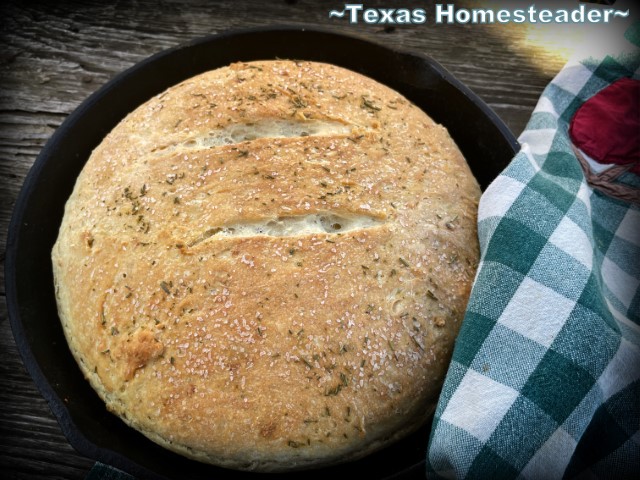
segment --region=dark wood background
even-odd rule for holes
[[[243,1],[171,0],[37,2],[1,1],[0,14],[0,454],[0,476],[14,479],[54,478],[83,479],[94,461],[76,454],[62,434],[55,419],[24,368],[13,338],[7,315],[4,284],[4,256],[7,230],[13,206],[26,175],[43,145],[65,118],[88,96],[116,74],[155,53],[198,37],[237,28],[278,24],[313,24],[363,36],[385,44],[430,55],[465,83],[496,111],[516,135],[522,131],[544,87],[564,64],[566,52],[550,51],[531,42],[527,25],[423,25],[388,28],[377,25],[350,25],[345,21],[329,20],[328,11],[350,2],[307,0]],[[402,2],[366,2],[367,8],[374,5],[432,9],[433,1],[406,0]]]

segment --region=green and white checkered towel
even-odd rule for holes
[[[480,202],[478,223],[482,259],[434,421],[427,457],[428,478],[504,479],[639,478],[640,462],[640,206],[612,198],[589,186],[572,147],[567,128],[574,114],[587,99],[622,77],[640,79],[640,24],[634,24],[624,36],[634,46],[624,54],[569,63],[546,88],[520,141],[522,148],[505,171],[488,187]],[[640,179],[629,172],[618,180],[638,188]]]

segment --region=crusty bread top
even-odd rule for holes
[[[94,151],[74,187],[52,255],[60,317],[72,352],[87,378],[112,411],[153,440],[186,456],[232,468],[276,471],[323,465],[360,457],[416,429],[433,411],[464,310],[478,259],[476,216],[479,188],[459,150],[444,129],[399,94],[366,77],[332,65],[281,60],[235,64],[191,78],[153,98],[127,116]]]

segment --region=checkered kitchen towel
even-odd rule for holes
[[[567,133],[573,115],[587,99],[622,77],[640,79],[640,24],[636,24],[624,35],[632,47],[626,54],[568,64],[546,88],[520,141],[522,148],[507,169],[486,189],[479,206],[479,232],[482,256],[477,277],[436,414],[427,455],[428,478],[507,479],[640,478],[640,430],[640,205],[612,198],[588,185]],[[627,172],[617,181],[640,188],[640,178]]]

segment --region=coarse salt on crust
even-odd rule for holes
[[[241,470],[283,471],[325,466],[359,458],[394,442],[421,426],[433,412],[467,302],[478,259],[476,216],[479,188],[465,161],[446,130],[396,92],[364,76],[327,64],[279,60],[235,64],[191,78],[158,95],[128,115],[96,148],[79,177],[68,204],[52,256],[59,313],[69,346],[85,376],[110,410],[158,444],[195,460]]]

